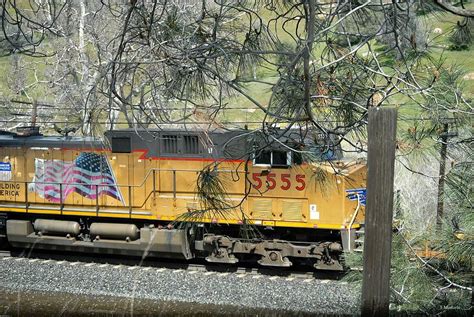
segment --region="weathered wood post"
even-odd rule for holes
[[[448,123],[443,123],[443,130],[440,136],[441,141],[440,158],[439,178],[438,183],[438,190],[437,213],[437,224],[438,228],[442,228],[441,227],[444,211],[444,191],[445,177],[446,165],[447,149],[448,133],[449,127]]]
[[[441,148],[440,151],[440,166],[439,170],[438,191],[437,214],[437,226],[439,230],[441,228],[444,212],[444,192],[446,168],[447,153],[448,139],[457,136],[457,132],[449,132],[449,122],[453,120],[448,120],[443,123],[443,129],[440,135]]]
[[[390,267],[392,232],[394,164],[396,143],[396,126],[397,110],[393,108],[370,108],[368,114],[368,163],[367,200],[365,227],[363,280],[361,316],[387,316],[389,312],[390,286]]]

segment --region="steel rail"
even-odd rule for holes
[[[129,267],[133,267],[137,266],[142,269],[164,269],[187,272],[200,272],[210,274],[233,275],[237,277],[242,277],[243,275],[267,277],[277,277],[290,279],[317,280],[339,280],[348,272],[352,269],[340,272],[336,271],[311,271],[301,268],[291,270],[257,266],[253,265],[245,266],[236,266],[222,265],[214,263],[190,263],[178,260],[174,261],[162,261],[158,258],[151,258],[144,261],[139,258],[122,258],[114,257],[104,260],[103,255],[97,254],[90,254],[84,255],[74,254],[69,256],[62,254],[51,253],[42,250],[38,251],[28,251],[26,258],[22,253],[18,254],[5,250],[0,250],[0,262],[13,259],[17,261],[26,260],[39,263],[44,260],[47,264],[56,262],[62,264],[77,263],[93,267],[91,263],[98,266],[106,264],[112,266],[122,265]],[[355,268],[354,271],[360,271],[360,269]]]

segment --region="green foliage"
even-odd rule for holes
[[[426,31],[424,26],[416,16],[417,8],[417,4],[413,1],[408,1],[401,5],[395,4],[385,13],[384,32],[381,36],[377,38],[378,42],[387,47],[385,54],[389,54],[394,59],[402,62],[410,58],[408,55],[415,55],[425,51],[428,47]]]
[[[446,176],[445,195],[445,214],[444,221],[441,227],[435,227],[423,233],[414,232],[405,225],[405,211],[397,212],[397,231],[393,234],[392,247],[391,270],[391,298],[392,308],[398,311],[431,314],[468,314],[471,304],[472,291],[468,288],[473,287],[474,273],[474,234],[473,191],[474,177],[472,132],[469,127],[464,126],[464,130],[458,130],[458,136],[450,139],[448,148],[450,156],[456,159]],[[359,254],[346,254],[345,259],[346,265],[350,267],[362,267],[363,257]],[[353,283],[356,287],[360,287],[362,273],[358,271],[352,271],[344,278]],[[431,135],[436,135],[436,131],[412,131],[415,139],[422,139]]]
[[[401,112],[401,119],[408,117],[420,119],[409,122],[402,122],[399,134],[399,149],[401,154],[408,155],[430,156],[437,155],[439,152],[440,143],[436,142],[440,137],[446,123],[449,123],[451,129],[462,129],[462,127],[468,125],[471,119],[470,106],[469,102],[464,92],[465,88],[465,81],[462,79],[465,73],[464,67],[456,65],[445,65],[445,59],[441,59],[428,66],[420,64],[416,76],[418,82],[430,85],[430,93],[422,95],[415,99],[416,103],[410,104],[410,111],[407,113]]]
[[[422,311],[427,312],[435,307],[433,300],[436,296],[435,279],[428,274],[423,268],[422,264],[420,264],[407,246],[401,232],[394,233],[392,243],[391,272],[390,282],[391,292],[391,302],[394,306],[392,309],[399,311],[411,312]],[[345,262],[348,267],[363,267],[363,258],[362,253],[347,253],[345,256]],[[343,278],[361,288],[363,272],[359,271],[351,271]]]
[[[278,116],[289,118],[302,117],[304,113],[304,92],[303,71],[302,67],[298,67],[293,70],[289,70],[280,76],[280,80],[273,88],[272,92],[273,92],[270,105],[270,110]]]
[[[461,50],[468,50],[474,39],[473,37],[474,27],[474,18],[465,17],[462,21],[458,21],[449,39],[451,43],[450,50],[460,51]]]
[[[199,172],[197,183],[197,188],[198,198],[200,206],[194,209],[190,209],[182,215],[178,217],[177,222],[200,222],[205,219],[209,220],[216,219],[225,219],[229,218],[227,212],[232,211],[232,207],[228,201],[224,183],[219,174],[216,166],[212,167],[208,167]]]
[[[436,5],[433,1],[420,0],[416,0],[415,2],[414,0],[415,6],[416,14],[420,16],[422,16],[430,14],[435,14],[439,15],[444,13],[443,12],[440,8],[440,7]]]
[[[360,270],[351,270],[351,268],[363,268],[363,253],[359,252],[347,252],[343,254],[344,262],[345,267],[349,269],[348,273],[343,277],[343,281],[344,280],[351,283],[355,286],[360,288],[362,286],[363,272]]]
[[[173,223],[181,227],[186,226],[195,226],[205,220],[210,221],[217,219],[229,219],[233,218],[240,208],[239,204],[236,205],[230,204],[226,189],[226,183],[223,175],[219,173],[217,164],[213,166],[209,166],[200,171],[197,180],[197,194],[199,203],[199,207],[193,209],[189,209],[178,217]],[[240,233],[242,238],[247,239],[261,238],[262,236],[257,227],[252,224],[244,213],[240,212],[242,223],[239,227]]]
[[[454,308],[456,312],[458,312],[469,309],[470,299],[470,292],[453,288],[446,288],[446,282],[426,266],[417,255],[409,244],[417,244],[421,242],[409,241],[406,232],[400,231],[393,234],[392,246],[391,269],[390,285],[391,289],[391,310],[408,313],[440,314]],[[346,267],[363,267],[363,257],[361,253],[346,253],[344,256]],[[358,289],[361,289],[362,283],[363,272],[354,269],[345,275],[344,280],[348,281]]]
[[[266,30],[266,26],[261,23],[263,22],[258,20],[254,22],[249,31],[246,32],[244,40],[242,44],[243,45],[242,50],[247,50],[251,52],[260,52],[268,50],[273,50],[277,46],[281,47],[279,42],[274,43],[268,36],[268,30]],[[236,76],[245,78],[254,76],[257,69],[264,63],[265,59],[257,54],[243,54],[239,56],[239,63]]]
[[[439,241],[436,249],[445,255],[443,265],[448,270],[456,273],[453,277],[459,284],[469,285],[472,281],[474,277],[474,214],[473,210],[474,204],[474,163],[472,159],[474,153],[472,141],[464,142],[461,145],[466,154],[467,160],[456,163],[452,168],[446,178],[446,184],[445,197],[447,210],[444,223],[439,233]]]
[[[337,31],[330,41],[336,43],[340,46],[345,47],[352,46],[357,44],[364,40],[367,35],[377,31],[376,29],[379,21],[383,16],[375,10],[371,10],[370,8],[365,7],[354,12],[356,13],[341,20],[341,22],[337,27]],[[363,4],[359,1],[348,1],[342,4],[341,12],[348,12],[345,10],[352,10]]]
[[[429,275],[429,271],[425,270],[422,263],[417,259],[415,254],[407,247],[403,231],[393,235],[392,252],[391,275],[392,301],[396,304],[398,310],[411,311],[427,311],[435,308],[436,304],[433,300],[436,296],[436,281],[433,277]]]
[[[220,177],[218,173],[217,168],[211,169],[209,167],[199,172],[197,184],[198,197],[202,205],[203,209],[219,212],[223,211],[229,208],[229,204],[226,200],[227,194],[226,195],[225,185]],[[224,219],[225,219],[225,215],[222,215]]]

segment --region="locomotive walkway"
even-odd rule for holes
[[[298,315],[313,314],[350,315],[358,313],[360,293],[345,282],[320,279],[248,274],[244,272],[236,273],[209,271],[174,269],[158,267],[87,262],[75,262],[59,260],[2,256],[0,260],[0,297],[6,300],[0,302],[0,314],[23,315],[17,313],[20,307],[24,313],[29,309],[74,312],[80,307],[91,313],[99,313],[105,311],[122,314],[165,313],[195,313],[200,315],[227,314],[238,314]]]

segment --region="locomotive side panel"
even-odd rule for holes
[[[4,201],[25,203],[25,181],[28,188],[27,198],[30,205],[28,212],[88,216],[126,217],[174,221],[182,214],[205,207],[198,199],[197,184],[199,173],[205,166],[212,165],[212,160],[204,158],[146,158],[141,152],[129,153],[113,153],[104,151],[74,150],[55,148],[25,148],[3,147],[2,154],[4,161],[9,160],[13,171],[11,179],[17,183],[2,185],[15,187],[15,195],[3,196]],[[244,163],[228,161],[219,163],[219,176],[225,191],[229,206],[239,206],[233,210],[226,210],[224,216],[211,219],[195,219],[199,221],[238,224],[242,222],[242,212],[256,224],[281,227],[298,227],[332,229],[342,228],[349,223],[357,207],[357,200],[348,199],[346,189],[363,188],[365,171],[362,167],[356,174],[343,177],[335,174],[328,167],[324,180],[319,180],[316,171],[322,168],[309,164],[295,165],[282,168],[276,168],[248,163],[248,182],[245,176]],[[56,164],[77,164],[85,154],[85,164],[105,164],[114,185],[103,188],[93,185],[79,186],[81,190],[64,193],[64,187],[68,184],[56,185],[56,196],[46,195],[48,186],[33,183],[33,178],[37,180],[41,171],[38,166],[42,164],[46,167]],[[363,221],[363,212],[357,215],[356,224]],[[85,209],[81,211],[71,211],[69,207],[76,207]],[[52,179],[44,178],[49,181],[53,180],[61,182],[61,178]],[[59,169],[53,173],[65,173]],[[42,208],[32,208],[39,204]],[[244,199],[248,191],[248,198]]]
[[[78,155],[77,152],[70,150],[66,150],[60,149],[54,152],[58,152],[57,159],[63,160],[61,161],[65,162],[72,162],[76,159]],[[67,195],[65,199],[64,198],[64,203],[68,205],[74,205],[80,199],[74,195]],[[35,157],[31,157],[30,161],[35,161]],[[28,165],[35,165],[35,163],[31,164]]]
[[[249,205],[250,205],[249,216],[258,223],[261,221],[270,224],[270,221],[298,223],[307,222],[308,216],[307,210],[308,200],[307,189],[308,191],[308,179],[305,169],[301,166],[297,166],[290,168],[274,168],[254,165],[250,170],[250,177],[252,181],[252,187]]]
[[[345,193],[344,206],[343,206],[346,216],[345,225],[353,221],[353,226],[359,227],[365,220],[366,193],[367,175],[367,168],[365,164],[358,164],[353,166],[349,169],[350,173],[345,179]]]
[[[196,184],[198,175],[197,171],[203,168],[203,161],[195,160],[190,161],[173,159],[161,158],[159,161],[160,166],[159,171],[159,193],[157,203],[157,214],[160,219],[169,220],[173,220],[179,215],[194,207],[197,198],[195,194],[196,192]]]

